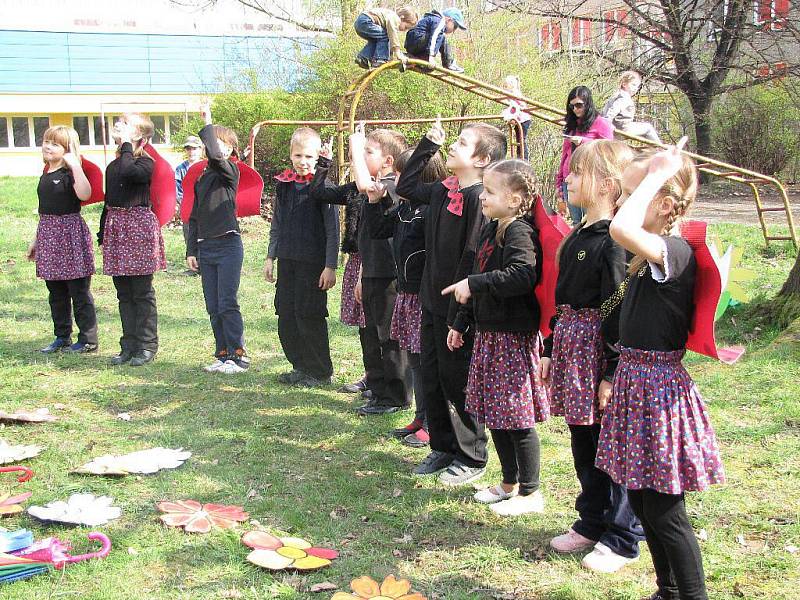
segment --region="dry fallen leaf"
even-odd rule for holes
[[[324,581],[313,585],[309,588],[310,593],[315,593],[327,591],[332,591],[338,589],[336,585],[328,581]]]
[[[234,589],[225,590],[221,592],[220,597],[224,599],[239,599],[244,597],[242,593],[234,588]]]

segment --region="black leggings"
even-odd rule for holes
[[[628,499],[631,507],[643,526],[655,569],[659,593],[664,600],[707,600],[702,559],[699,546],[686,512],[683,493],[679,495],[663,494],[651,489],[635,490],[628,489]]]
[[[532,494],[540,487],[540,445],[537,433],[534,428],[514,430],[490,430],[491,434],[501,465],[503,476],[503,483],[510,485],[519,483],[519,494],[523,496]]]

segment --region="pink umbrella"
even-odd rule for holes
[[[63,542],[57,538],[47,538],[37,542],[27,548],[13,553],[14,555],[39,562],[46,562],[52,564],[58,569],[63,569],[66,565],[95,558],[105,558],[111,550],[111,540],[104,534],[97,531],[88,533],[87,538],[101,542],[101,547],[100,551],[73,556],[68,553],[72,546],[67,542]]]

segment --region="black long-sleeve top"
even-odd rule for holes
[[[328,181],[327,177],[331,164],[330,159],[319,157],[314,177],[310,185],[310,196],[317,202],[347,206],[353,203],[353,196],[356,195],[360,204],[357,228],[357,248],[362,260],[362,277],[373,278],[396,278],[396,273],[391,244],[387,239],[376,239],[371,235],[365,215],[365,209],[368,202],[366,196],[358,193],[358,189],[354,181],[340,186]],[[389,196],[387,202],[383,202],[384,209],[392,208],[394,202]],[[384,185],[395,185],[388,179],[383,179]]]
[[[220,237],[228,233],[240,231],[236,214],[236,196],[239,184],[240,174],[238,167],[230,160],[223,157],[212,125],[207,125],[198,133],[205,146],[208,164],[205,170],[195,183],[194,188],[195,199],[187,226],[187,256],[197,256],[198,240]]]
[[[411,202],[413,206],[420,204],[430,205],[425,220],[426,260],[420,290],[420,301],[425,309],[447,320],[448,325],[453,325],[459,305],[454,298],[442,296],[441,291],[446,287],[468,276],[472,269],[481,228],[487,222],[481,211],[479,196],[483,188],[481,183],[462,189],[463,207],[461,217],[448,211],[448,189],[440,182],[427,184],[420,181],[421,173],[430,159],[440,148],[424,136],[409,160],[398,182],[397,193]]]
[[[102,245],[103,241],[103,235],[108,207],[130,208],[140,206],[151,207],[150,189],[155,163],[146,153],[134,158],[132,145],[128,142],[124,142],[119,149],[119,156],[107,165],[105,174],[106,188],[104,206],[101,216],[97,242]]]
[[[568,304],[574,310],[589,308],[600,309],[605,301],[612,296],[626,276],[626,255],[624,249],[612,239],[609,233],[610,220],[600,220],[590,225],[580,226],[571,233],[562,245],[560,253],[558,278],[555,293],[556,305]],[[618,305],[603,317],[600,329],[604,344],[604,355],[606,362],[604,378],[611,382],[619,359],[618,343],[620,306]],[[543,356],[551,357],[554,338],[552,332],[544,342]],[[558,314],[551,319],[551,331],[556,327]]]
[[[397,286],[399,291],[412,294],[419,294],[425,263],[425,216],[429,207],[424,205],[413,206],[407,201],[402,201],[393,208],[387,211],[380,203],[366,203],[365,214],[371,234],[376,239],[391,239],[397,277]]]
[[[38,201],[38,214],[43,215],[54,215],[61,216],[80,212],[81,208],[80,200],[74,190],[75,180],[71,170],[66,165],[41,175],[37,189]]]
[[[490,221],[482,229],[472,274],[467,278],[472,297],[460,309],[452,328],[464,333],[473,322],[477,331],[528,332],[537,332],[539,328],[540,308],[534,290],[541,273],[541,250],[538,239],[538,232],[527,220],[515,219],[506,229],[502,245],[497,240],[498,221]]]

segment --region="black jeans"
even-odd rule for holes
[[[428,39],[420,39],[415,43],[410,45],[407,39],[406,44],[406,50],[410,57],[425,61],[428,61],[430,57],[428,55],[430,43]],[[442,67],[448,68],[455,63],[455,56],[451,46],[448,42],[446,35],[440,48]]]
[[[451,454],[463,464],[472,467],[484,467],[487,461],[486,436],[484,426],[465,410],[465,391],[474,338],[471,334],[464,335],[464,346],[453,351],[448,350],[446,343],[448,328],[446,319],[423,309],[421,332],[421,353],[420,357],[424,394],[428,419],[431,449]]]
[[[123,334],[120,340],[121,352],[134,353],[143,350],[157,352],[158,348],[157,319],[157,310],[155,292],[153,286],[153,274],[137,276],[113,276],[113,282],[117,292]]]
[[[639,542],[644,539],[644,532],[638,518],[634,514],[629,503],[626,488],[613,482],[609,475],[595,466],[599,436],[601,427],[599,423],[592,425],[569,425],[574,467],[581,486],[581,492],[576,500],[575,507],[579,514],[579,518],[571,527],[578,533],[587,538],[601,542],[618,555],[630,558],[639,556]]]
[[[420,354],[413,353],[409,353],[409,357],[411,368],[415,407],[415,415],[414,419],[422,423],[423,429],[428,430],[427,414],[425,404],[425,399],[420,360]]]
[[[412,379],[408,353],[400,348],[398,342],[390,338],[391,319],[397,295],[395,279],[362,277],[362,304],[365,316],[365,327],[359,328],[359,333],[368,388],[372,391],[374,402],[382,405],[407,407],[411,405],[412,389]]]
[[[45,280],[49,293],[48,297],[54,328],[54,335],[59,338],[70,338],[72,333],[72,321],[74,312],[75,322],[79,329],[78,342],[97,345],[98,341],[97,322],[93,297],[90,291],[91,276],[69,280]]]
[[[226,352],[231,355],[238,349],[244,349],[244,339],[243,320],[237,298],[243,260],[243,249],[241,237],[235,234],[229,234],[222,237],[207,239],[199,243],[197,260],[201,268],[201,278],[206,307],[210,319],[215,341],[215,354]]]
[[[642,522],[655,569],[659,594],[666,600],[707,600],[702,561],[699,545],[685,510],[685,502],[683,494],[677,495],[665,494],[649,489],[642,490],[628,490],[629,501],[634,512]]]
[[[508,430],[490,430],[491,434],[501,465],[503,476],[503,483],[510,485],[519,483],[519,494],[523,496],[532,494],[540,488],[540,444],[537,432],[533,427],[528,429]]]
[[[327,293],[319,288],[319,278],[325,266],[288,259],[278,259],[275,306],[278,317],[278,334],[285,356],[295,369],[320,380],[332,377],[333,369],[330,354],[327,320]]]

